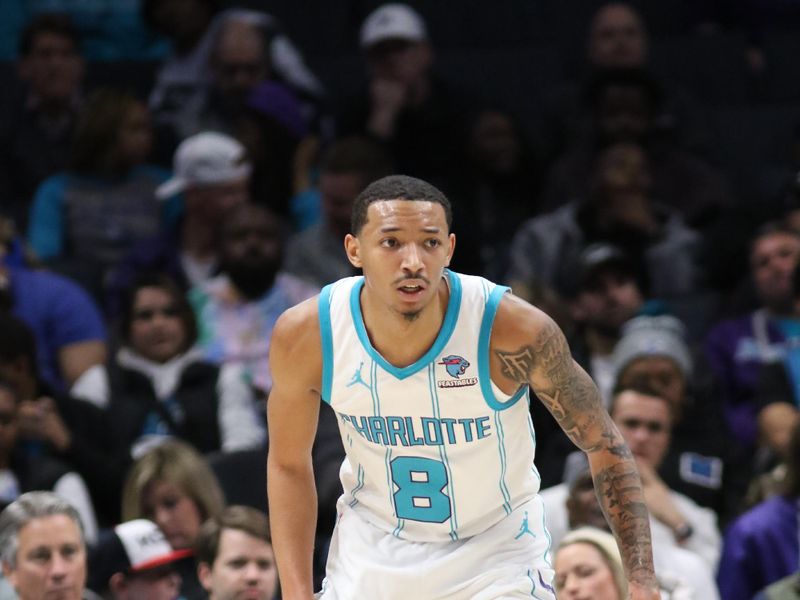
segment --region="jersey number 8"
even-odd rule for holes
[[[448,483],[447,470],[442,462],[427,458],[402,456],[391,461],[392,480],[397,488],[394,497],[396,514],[398,518],[434,523],[442,523],[451,517],[450,498],[443,491]]]

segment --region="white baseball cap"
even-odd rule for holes
[[[159,567],[192,555],[192,551],[188,549],[174,550],[170,545],[163,533],[154,522],[144,519],[138,519],[125,522],[115,527],[114,532],[123,547],[126,561],[120,565],[128,568],[124,569],[129,572],[140,572]]]
[[[360,43],[364,49],[382,41],[390,39],[402,39],[412,41],[422,41],[427,39],[427,30],[424,22],[420,14],[406,4],[396,3],[390,3],[377,8],[367,17],[362,25],[360,35]]]
[[[174,154],[174,175],[156,189],[156,196],[162,200],[183,191],[191,186],[225,183],[242,179],[250,175],[252,166],[247,159],[245,147],[232,137],[218,132],[203,132],[187,138],[179,145]]]

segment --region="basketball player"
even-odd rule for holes
[[[545,403],[572,440],[588,454],[596,490],[624,560],[632,600],[658,599],[652,560],[648,517],[635,464],[624,441],[603,408],[592,380],[573,362],[562,333],[547,315],[482,278],[460,275],[447,270],[455,246],[449,202],[441,192],[426,182],[405,176],[390,176],[372,183],[357,197],[345,250],[350,261],[364,276],[342,279],[324,288],[320,295],[285,312],[275,327],[270,358],[274,384],[268,403],[270,439],[268,486],[274,545],[284,600],[312,599],[312,557],[316,512],[311,453],[321,398],[335,409],[347,457],[340,471],[343,487],[321,600],[418,599],[485,600],[503,598],[554,599],[549,545],[534,463],[535,436],[528,409],[530,389]]]

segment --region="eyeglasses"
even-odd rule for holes
[[[619,424],[626,429],[634,430],[645,427],[650,434],[657,434],[664,433],[667,429],[667,425],[658,421],[650,421],[631,418],[619,420]]]
[[[150,321],[157,315],[170,318],[174,318],[179,316],[180,312],[176,306],[169,306],[162,308],[148,308],[134,311],[133,316],[133,320],[146,321]]]

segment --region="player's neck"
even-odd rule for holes
[[[374,348],[390,363],[400,368],[412,364],[427,352],[436,339],[443,323],[449,300],[449,288],[443,277],[440,283],[436,298],[421,310],[414,319],[371,302],[368,296],[362,296],[362,312],[367,333]]]

